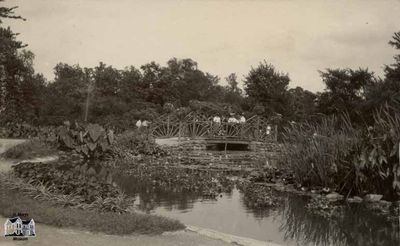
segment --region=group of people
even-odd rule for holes
[[[224,122],[235,124],[244,124],[246,121],[245,117],[243,115],[239,117],[235,117],[234,114],[231,114],[229,118],[222,117],[222,118],[222,120],[221,119],[221,117],[217,116],[214,116],[213,118],[213,122],[220,125],[221,121],[226,121]]]

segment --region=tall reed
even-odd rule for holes
[[[349,155],[357,138],[357,130],[353,128],[349,122],[347,117],[340,118],[333,116],[324,118],[320,123],[313,123],[309,122],[301,124],[297,124],[286,128],[283,135],[284,145],[284,156],[286,165],[293,171],[298,182],[304,185],[308,185],[326,187],[332,187],[336,188],[336,180],[340,163]]]

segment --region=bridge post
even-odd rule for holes
[[[241,123],[240,126],[240,136],[242,140],[244,137],[244,124],[247,124],[245,123]]]
[[[169,138],[170,136],[170,115],[168,115],[167,120],[167,132]]]
[[[276,124],[274,129],[275,131],[274,135],[275,133],[274,138],[275,142],[277,142],[278,134],[278,128]]]
[[[194,115],[193,120],[192,125],[193,123],[192,132],[192,137],[194,140],[195,136],[195,124],[196,122],[195,117]]]
[[[178,138],[178,143],[180,143],[181,137],[182,126],[182,122],[180,121],[179,122]]]
[[[258,140],[259,142],[260,128],[260,121],[259,117],[257,117],[256,132],[255,137],[257,142]]]

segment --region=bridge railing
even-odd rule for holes
[[[154,138],[188,137],[194,139],[198,138],[219,139],[233,139],[249,141],[260,141],[264,142],[277,140],[277,127],[269,123],[264,119],[256,116],[252,117],[243,123],[231,123],[223,121],[219,123],[214,122],[212,118],[208,118],[204,116],[194,115],[190,115],[180,119],[170,115],[163,115],[151,124],[150,133]]]

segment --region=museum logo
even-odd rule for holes
[[[11,237],[15,240],[26,240],[31,237],[35,237],[36,236],[35,227],[35,223],[33,219],[21,219],[22,216],[14,216],[16,217],[8,218],[4,224],[4,236],[7,237]],[[26,217],[28,216],[24,216],[22,217]]]

